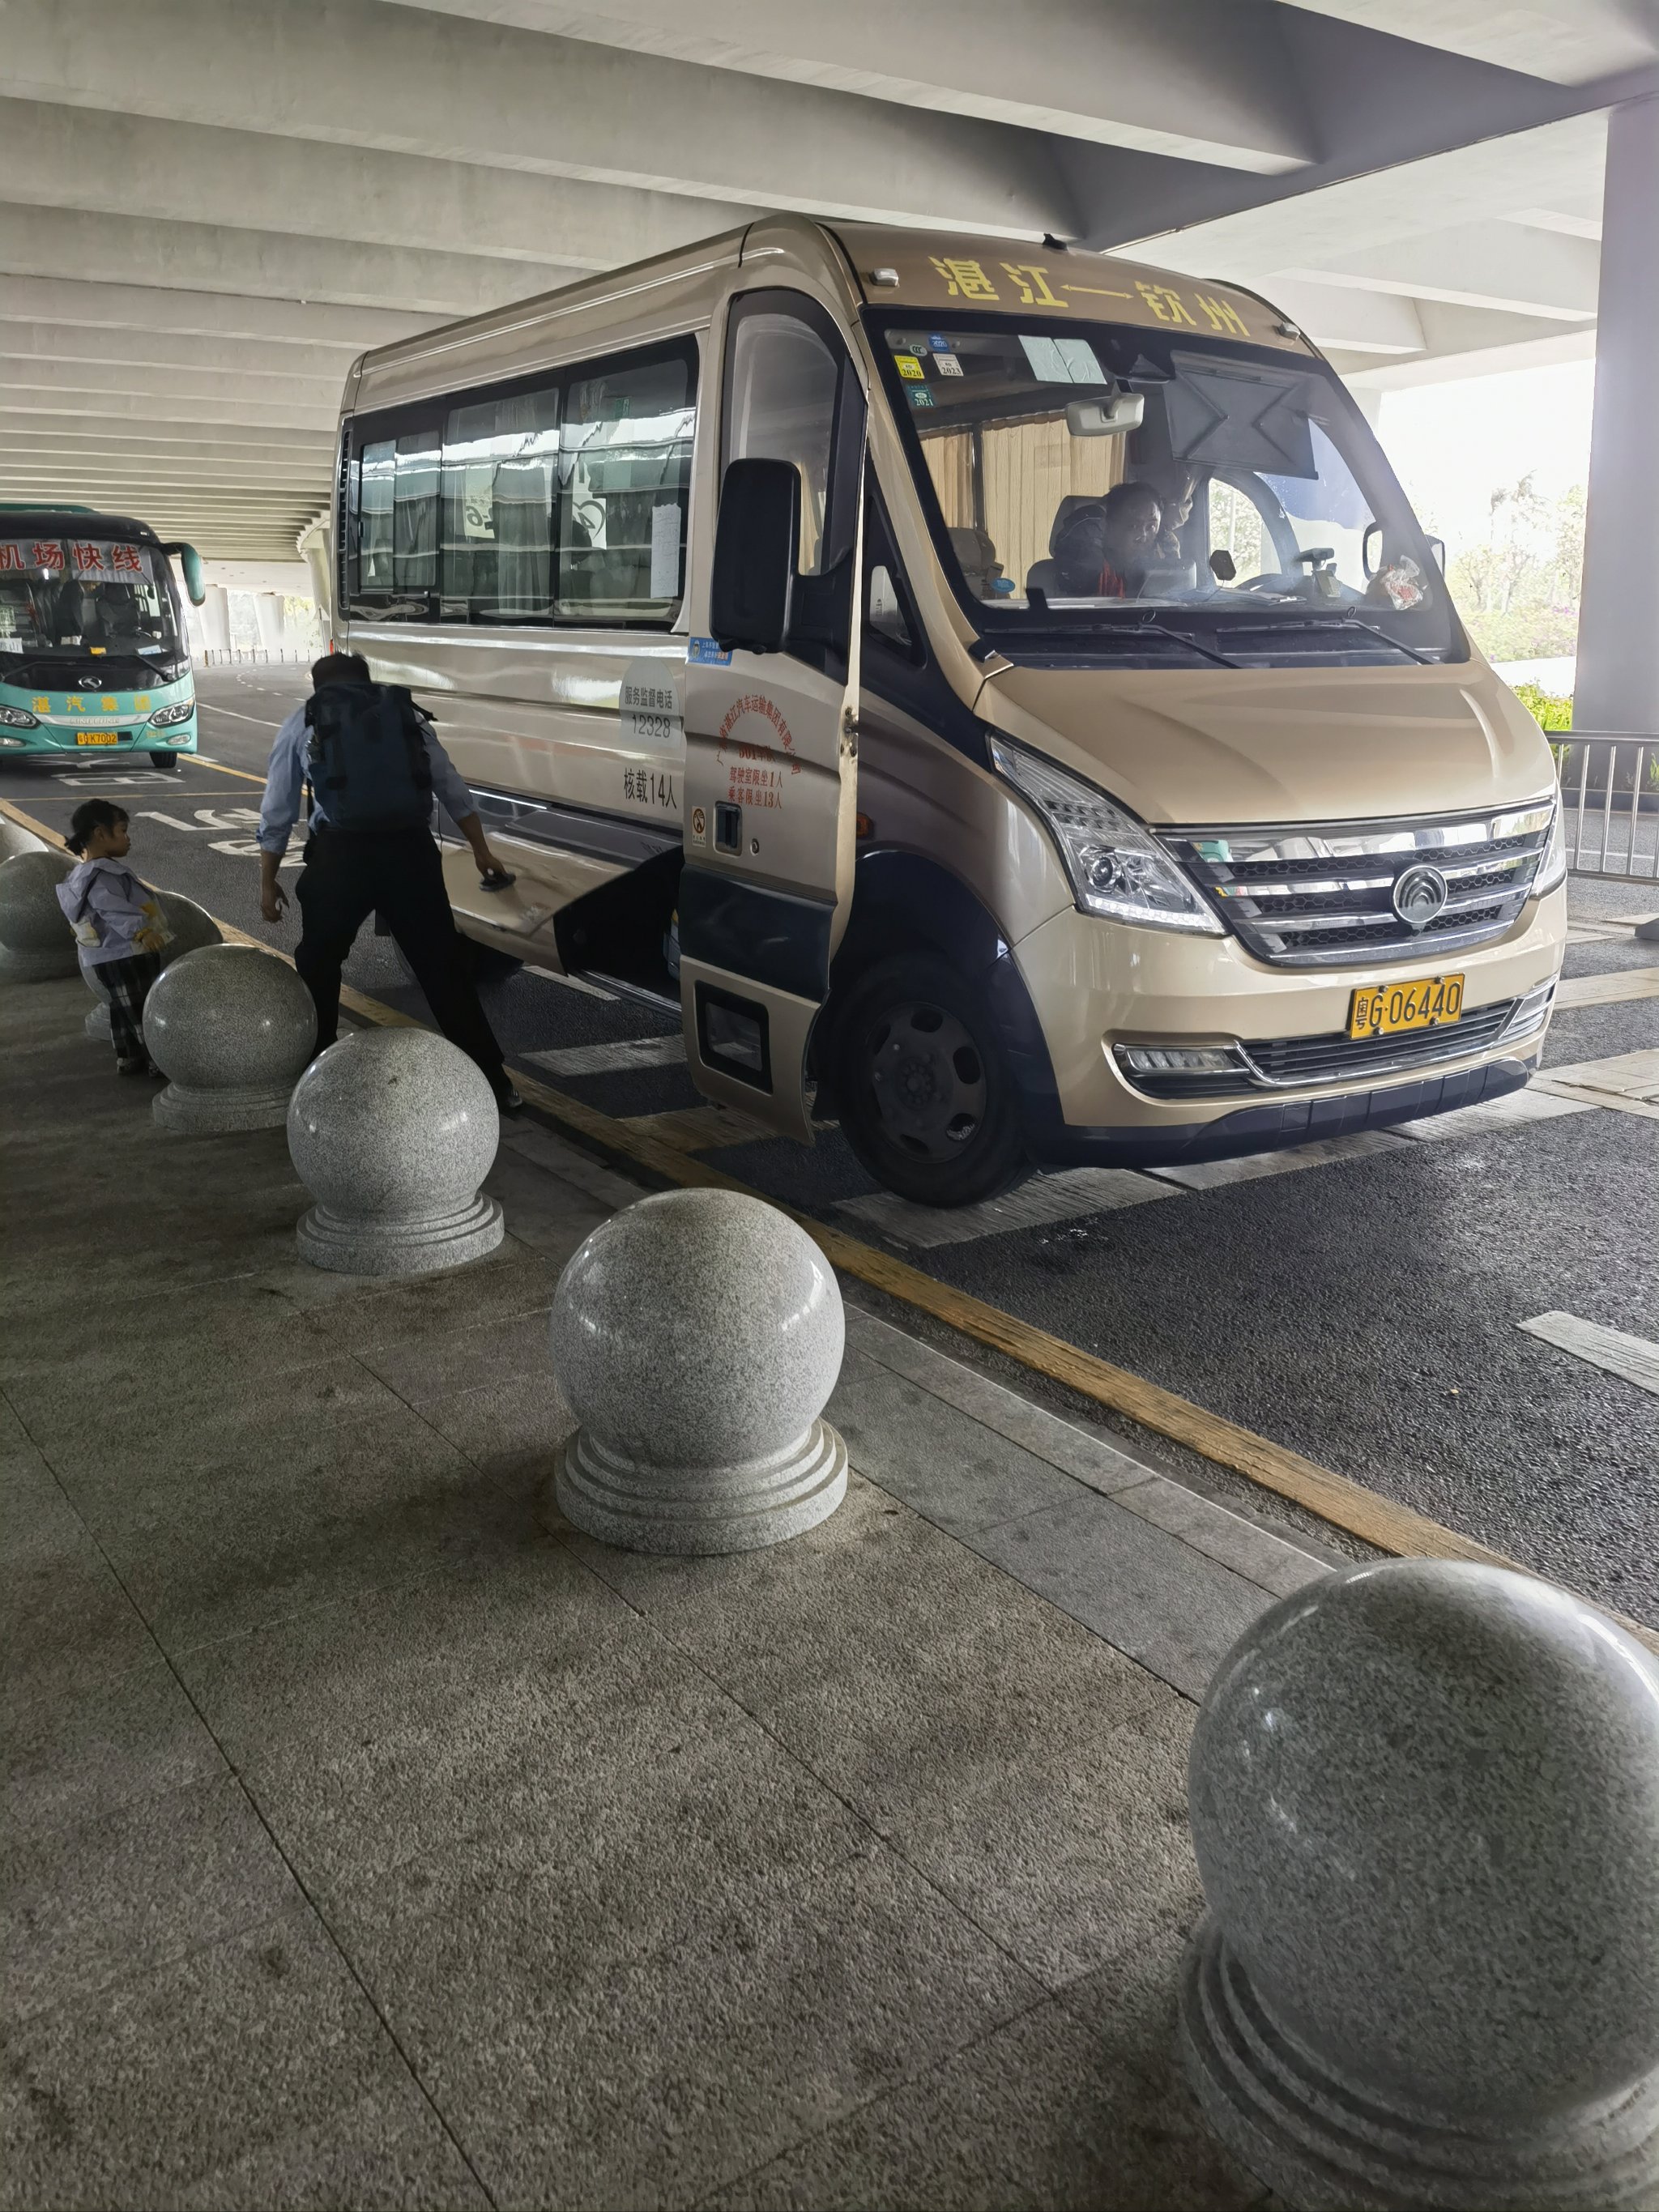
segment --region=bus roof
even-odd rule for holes
[[[1231,337],[1310,356],[1316,350],[1275,307],[1241,289],[1078,248],[1035,246],[1019,240],[838,222],[783,211],[759,216],[747,227],[390,343],[362,355],[347,380],[348,412],[422,397],[441,379],[453,389],[554,359],[573,343],[629,344],[632,325],[681,329],[714,297],[731,266],[765,254],[799,266],[833,261],[855,297],[917,315],[948,308],[1127,323]]]
[[[18,502],[0,502],[0,532],[8,534],[31,534],[43,537],[95,536],[106,541],[133,541],[159,546],[161,542],[149,525],[133,518],[106,514],[83,506],[27,504]]]

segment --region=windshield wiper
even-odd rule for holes
[[[1085,624],[1080,622],[1077,627],[1054,622],[1034,625],[1024,624],[1010,638],[1011,646],[1036,636],[1061,637],[1097,650],[1108,650],[1114,644],[1155,635],[1176,641],[1207,660],[1231,668],[1242,665],[1237,660],[1204,644],[1187,632],[1158,621],[1138,621],[1132,623]]]
[[[1422,665],[1439,665],[1434,658],[1395,638],[1378,625],[1352,617],[1313,617],[1280,623],[1231,625],[1231,635],[1255,634],[1279,635],[1289,630],[1316,630],[1319,631],[1361,630]]]

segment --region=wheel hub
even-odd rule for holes
[[[866,1072],[886,1133],[896,1146],[916,1158],[941,1161],[958,1157],[982,1125],[987,1089],[983,1063],[969,1031],[957,1018],[935,1005],[915,1001],[893,1009],[873,1030],[866,1045]]]

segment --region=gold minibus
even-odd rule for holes
[[[346,385],[333,514],[334,635],[429,708],[516,880],[489,892],[458,844],[445,867],[461,927],[495,951],[678,1006],[699,1091],[802,1141],[831,1117],[881,1184],[935,1206],[981,1200],[1036,1164],[1192,1163],[1378,1127],[1494,1098],[1524,1084],[1542,1043],[1565,938],[1564,863],[1552,758],[1540,730],[1467,639],[1436,558],[1360,410],[1298,328],[1253,294],[1075,249],[780,216],[690,249],[366,355]]]

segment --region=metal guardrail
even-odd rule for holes
[[[1659,883],[1659,736],[1572,731],[1552,733],[1552,741],[1560,746],[1561,795],[1569,872],[1574,875],[1607,880]]]
[[[204,666],[255,664],[307,665],[318,656],[310,651],[258,648],[233,648],[227,650],[207,648],[195,655],[197,665]]]

